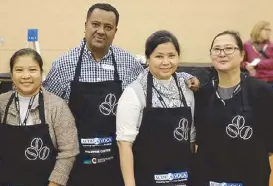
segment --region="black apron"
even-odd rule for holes
[[[234,94],[232,98],[224,101],[217,96],[217,82],[213,89],[213,94],[208,104],[204,107],[202,116],[197,116],[202,118],[201,126],[196,127],[198,136],[201,135],[196,156],[196,179],[195,177],[196,186],[217,186],[226,183],[226,185],[241,186],[268,186],[270,173],[269,155],[266,149],[265,144],[261,135],[260,122],[256,116],[256,112],[253,111],[249,104],[249,100],[247,86],[245,86],[247,80],[245,76],[241,74],[241,91],[236,94]]]
[[[190,135],[192,120],[191,108],[187,106],[186,100],[180,87],[178,84],[176,74],[173,75],[178,89],[183,107],[171,108],[167,108],[160,94],[157,96],[165,108],[152,108],[152,95],[153,79],[151,73],[149,72],[147,80],[147,99],[146,103],[147,105],[143,112],[143,116],[142,123],[140,127],[138,135],[133,146],[134,159],[135,175],[136,186],[152,186],[156,185],[173,186],[178,185],[185,186],[189,185],[188,181],[190,176],[190,163],[191,159],[190,142]]]
[[[70,108],[75,117],[76,123],[78,130],[80,146],[80,153],[77,157],[67,185],[72,186],[108,186],[112,185],[119,186],[123,186],[123,181],[120,168],[117,144],[116,141],[116,111],[118,99],[119,99],[122,92],[122,88],[117,69],[117,66],[112,49],[111,50],[114,69],[114,80],[101,82],[79,82],[79,78],[81,71],[81,65],[86,41],[84,41],[77,64],[74,80],[71,84],[71,91],[69,103]],[[92,69],[90,69],[90,73],[92,73]]]
[[[6,109],[3,122],[0,127],[0,147],[1,151],[0,154],[1,158],[0,165],[0,183],[4,186],[47,186],[49,182],[48,180],[53,169],[55,165],[56,158],[57,152],[51,140],[49,132],[49,127],[46,123],[45,119],[43,94],[40,91],[39,96],[39,112],[40,116],[41,124],[34,125],[30,126],[15,126],[7,124],[7,120],[8,110],[11,104],[15,97],[16,97],[14,92],[8,102]]]

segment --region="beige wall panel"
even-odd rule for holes
[[[208,50],[212,39],[217,33],[226,29],[239,30],[244,40],[248,39],[250,31],[254,23],[260,20],[267,20],[273,23],[273,0],[231,0],[227,1],[211,0],[137,0],[109,0],[104,2],[109,2],[116,6],[120,14],[120,21],[119,28],[114,43],[115,44],[126,49],[134,54],[138,53],[143,54],[145,41],[148,36],[153,32],[159,29],[166,29],[172,31],[178,38],[181,44],[182,52],[182,62],[209,62]],[[84,32],[84,25],[86,13],[89,7],[94,3],[99,2],[92,0],[49,0],[45,1],[37,0],[0,0],[0,36],[5,40],[0,46],[0,72],[8,72],[8,61],[12,53],[17,50],[26,46],[26,37],[28,28],[39,28],[39,41],[42,55],[45,61],[45,69],[47,73],[53,60],[67,50],[79,44]]]

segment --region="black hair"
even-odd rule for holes
[[[91,14],[94,10],[94,9],[98,8],[96,9],[101,9],[107,11],[113,12],[115,14],[116,18],[116,26],[118,26],[119,20],[119,13],[116,9],[116,8],[111,5],[107,3],[97,3],[93,5],[89,8],[89,9],[87,13],[86,20],[88,20]]]
[[[10,59],[10,70],[11,74],[13,69],[14,65],[14,64],[19,57],[24,56],[31,56],[37,63],[38,64],[41,71],[42,73],[43,71],[43,62],[42,58],[38,52],[33,49],[29,48],[25,48],[21,49],[15,52]]]
[[[179,43],[177,39],[171,32],[164,30],[160,30],[154,33],[150,36],[148,38],[146,41],[145,48],[145,55],[147,59],[148,59],[158,45],[169,42],[173,43],[174,46],[179,56],[180,54],[180,47]]]
[[[231,35],[235,40],[238,47],[240,51],[240,52],[244,51],[243,42],[241,38],[239,33],[235,31],[231,31],[227,30],[225,31],[224,31],[216,35],[213,40],[211,44],[210,50],[212,49],[215,39],[220,36],[225,35]]]

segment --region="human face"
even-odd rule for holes
[[[271,29],[269,24],[268,26],[267,26],[261,30],[260,35],[260,39],[263,43],[263,41],[267,41],[270,40]]]
[[[104,50],[109,48],[109,47],[112,43],[115,36],[115,34],[117,30],[116,21],[116,17],[114,13],[114,12],[104,10],[96,8],[93,11],[87,20],[85,24],[85,37],[87,42],[87,46],[90,50],[94,49],[95,50]]]
[[[151,72],[154,77],[160,80],[169,79],[176,70],[179,62],[179,57],[178,53],[175,48],[172,42],[166,42],[168,43],[159,44],[155,49],[151,55],[148,60],[149,66],[149,68]]]
[[[245,54],[241,53],[236,43],[235,39],[232,35],[226,34],[224,35],[218,36],[214,41],[213,46],[211,50],[211,55],[212,63],[216,70],[226,72],[234,69],[238,69],[240,68],[240,64],[243,60]],[[217,52],[219,53],[217,56]]]
[[[38,93],[40,89],[41,85],[42,77],[42,73],[39,66],[37,61],[34,60],[32,56],[19,56],[15,61],[14,66],[12,70],[12,80],[19,94],[23,96],[32,96]]]

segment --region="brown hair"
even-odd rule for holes
[[[270,25],[270,23],[266,21],[261,21],[257,23],[256,23],[253,28],[250,35],[251,39],[252,44],[253,43],[257,43],[260,42],[259,39],[261,31],[266,27]]]

